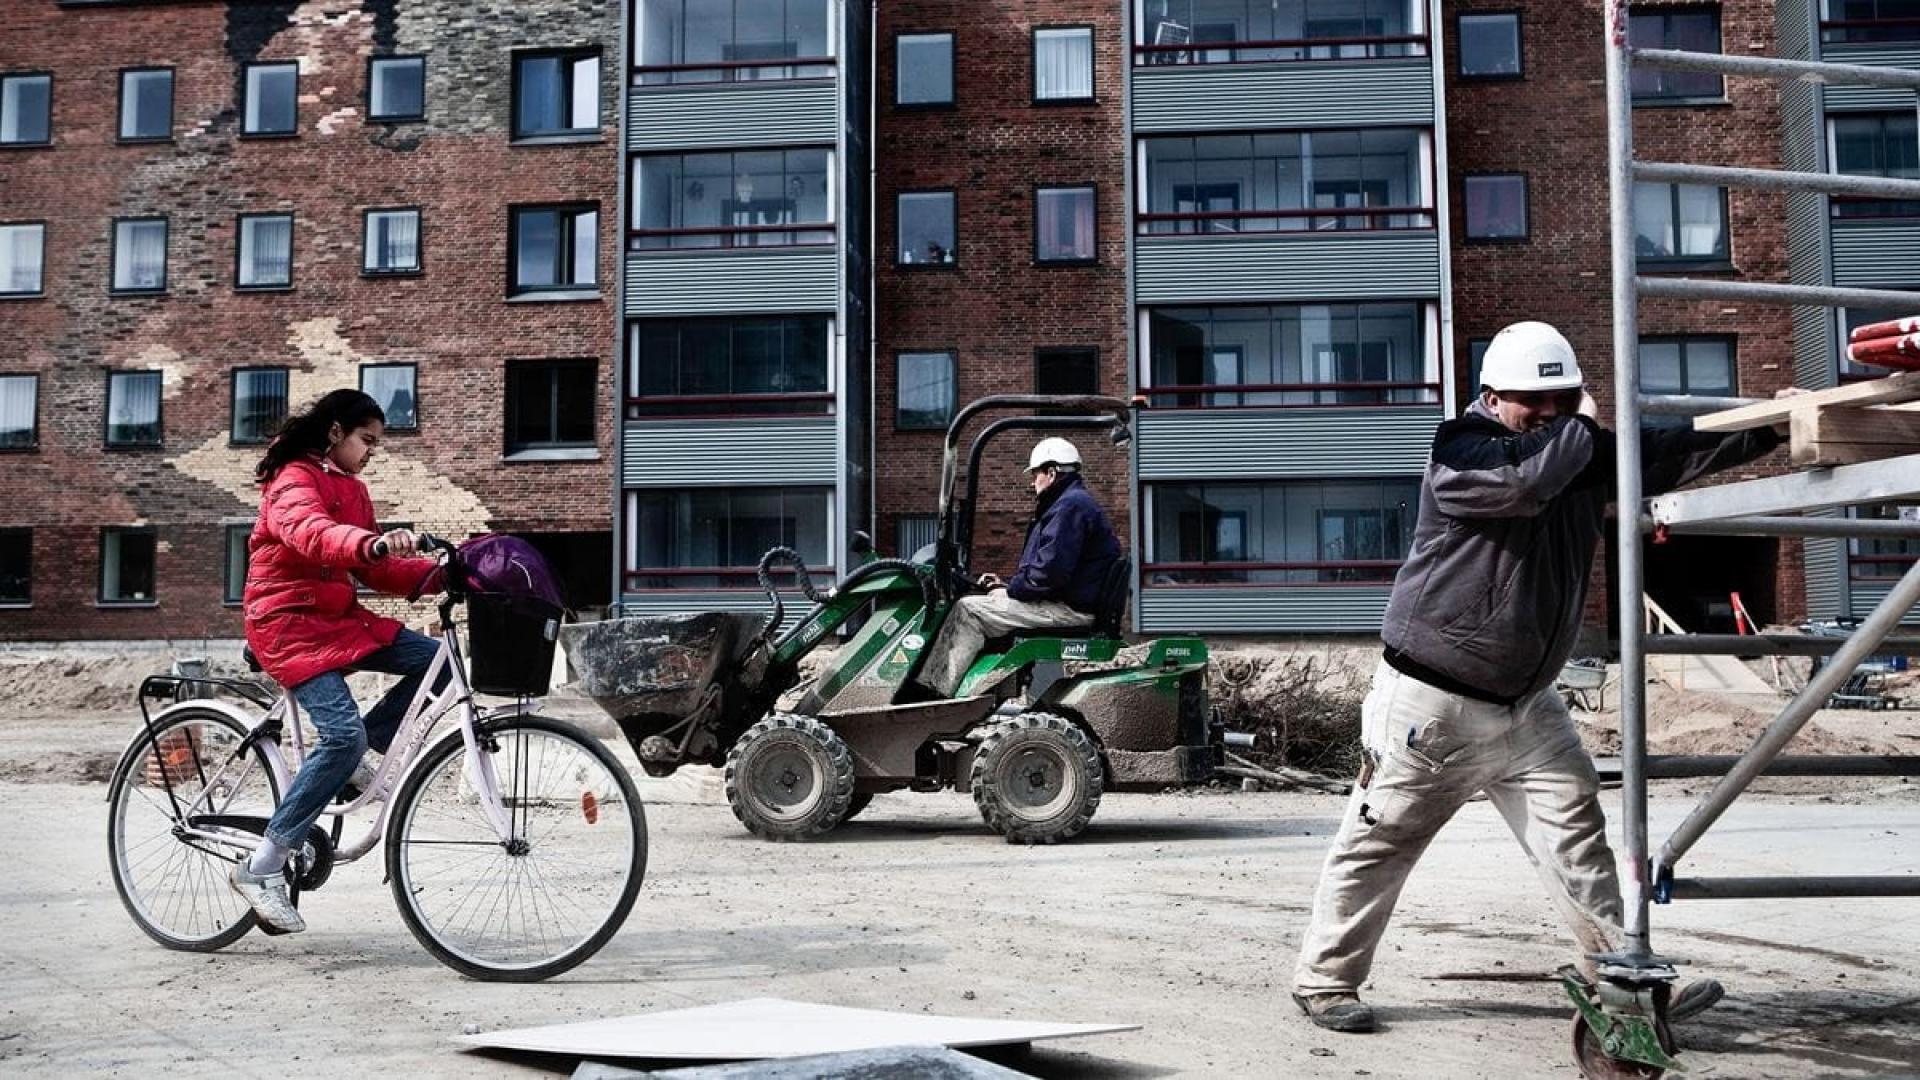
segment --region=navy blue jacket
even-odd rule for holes
[[[1121,558],[1121,547],[1108,518],[1077,473],[1062,472],[1037,499],[1035,520],[1030,526],[1018,568],[1007,584],[1008,595],[1015,600],[1063,602],[1084,613],[1096,615],[1100,592],[1109,570]]]

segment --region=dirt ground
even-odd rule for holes
[[[128,684],[105,670],[153,671],[151,659],[0,657],[0,695],[13,705],[0,729],[0,1018],[0,1071],[8,1075],[293,1076],[564,1075],[572,1061],[462,1053],[449,1040],[467,1027],[517,1027],[767,996],[880,1009],[1143,1025],[1141,1032],[1053,1043],[998,1060],[1041,1077],[1571,1077],[1569,1004],[1551,983],[1515,980],[1554,969],[1570,951],[1538,883],[1490,806],[1474,803],[1440,836],[1406,890],[1368,991],[1388,1029],[1369,1037],[1328,1035],[1303,1023],[1284,996],[1325,844],[1342,808],[1336,796],[1208,791],[1108,797],[1087,836],[1058,848],[1022,849],[1000,843],[961,794],[885,796],[824,844],[773,846],[747,836],[718,797],[711,776],[645,783],[651,849],[647,885],[627,926],[598,957],[558,980],[531,988],[467,982],[433,961],[404,930],[373,861],[346,867],[302,904],[314,929],[294,939],[252,935],[214,956],[166,952],[143,937],[121,909],[106,869],[104,775],[137,721]],[[1729,1001],[1678,1033],[1695,1075],[1728,1077],[1920,1076],[1920,905],[1910,901],[1734,901],[1655,908],[1654,946],[1729,984]],[[1920,791],[1895,781],[1811,781],[1739,802],[1687,862],[1692,873],[1909,873],[1920,860]],[[1920,716],[1902,712],[1820,715],[1818,749],[1915,748]],[[1754,721],[1725,702],[1678,701],[1669,727],[1725,739]],[[1692,806],[1681,783],[1661,784],[1651,812],[1657,839]],[[1593,742],[1604,745],[1611,721],[1582,714]]]

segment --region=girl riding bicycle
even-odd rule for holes
[[[259,516],[249,540],[249,565],[244,594],[246,640],[265,673],[285,687],[311,719],[319,738],[266,827],[265,838],[249,862],[236,863],[229,875],[230,886],[249,904],[268,933],[296,933],[306,928],[288,893],[284,867],[324,809],[355,777],[367,748],[386,751],[439,646],[437,642],[359,605],[355,580],[385,594],[414,596],[441,588],[435,561],[415,558],[417,539],[407,528],[378,533],[370,495],[359,477],[384,435],[385,414],[373,398],[355,389],[341,389],[326,394],[308,412],[289,418],[255,469],[264,489]],[[404,676],[363,719],[344,678],[350,671],[374,671]]]

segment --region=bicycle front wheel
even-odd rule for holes
[[[386,869],[401,916],[421,944],[440,961],[472,978],[496,981],[534,982],[568,971],[597,952],[624,923],[643,881],[647,841],[643,808],[631,777],[601,742],[549,717],[523,716],[488,722],[479,729],[481,752],[473,762],[457,733],[428,750],[395,797],[386,839]],[[512,832],[505,841],[489,817],[487,804],[496,797]]]
[[[259,837],[221,818],[269,819],[281,798],[278,784],[260,745],[244,745],[248,729],[233,717],[213,709],[195,708],[173,712],[142,732],[110,781],[108,844],[113,882],[128,912],[142,930],[165,947],[189,951],[213,951],[234,942],[256,924],[249,906],[229,886],[228,873],[235,861],[248,856]]]

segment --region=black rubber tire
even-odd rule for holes
[[[784,842],[814,840],[838,826],[849,816],[854,798],[854,759],[844,740],[826,724],[809,716],[774,714],[751,726],[730,749],[724,773],[726,797],[737,818],[751,833],[769,840]]]
[[[856,792],[851,798],[847,812],[842,819],[842,823],[852,819],[870,806],[875,796],[871,793],[864,793]]]
[[[572,948],[540,964],[507,966],[487,964],[460,955],[442,943],[415,909],[403,852],[403,834],[412,819],[413,805],[448,757],[465,753],[465,742],[457,729],[428,749],[409,770],[392,803],[387,823],[385,869],[398,909],[409,930],[429,953],[453,970],[477,980],[522,983],[542,981],[570,970],[596,954],[623,926],[643,884],[647,858],[647,834],[644,810],[630,773],[599,740],[562,721],[535,715],[503,717],[480,725],[481,735],[498,737],[518,729],[542,731],[570,743],[594,758],[618,786],[621,803],[627,810],[633,843],[625,882],[602,924]],[[595,813],[605,813],[611,808],[599,801]]]
[[[185,722],[222,728],[237,738],[244,738],[249,729],[227,714],[206,708],[175,711],[159,722],[152,732],[143,729],[122,759],[110,781],[107,838],[109,864],[116,892],[136,925],[153,940],[170,949],[195,952],[213,952],[235,942],[258,924],[250,909],[238,915],[232,923],[216,933],[201,937],[187,937],[171,932],[148,917],[131,893],[134,887],[124,876],[120,846],[123,802],[132,797],[133,788],[129,781],[133,770],[142,766],[154,749],[156,740]],[[272,807],[276,807],[282,794],[264,751],[257,744],[249,748],[271,796]],[[224,879],[215,884],[225,890]],[[235,897],[234,901],[244,907],[244,902]]]
[[[1571,1034],[1573,1051],[1577,1066],[1584,1080],[1658,1080],[1665,1075],[1665,1069],[1639,1062],[1613,1058],[1602,1049],[1599,1036],[1591,1029],[1583,1015],[1576,1014]]]
[[[970,790],[985,822],[1010,843],[1050,844],[1075,837],[1086,828],[1098,806],[1105,786],[1100,754],[1091,737],[1074,722],[1054,714],[1030,712],[992,726],[980,742],[970,770]]]

